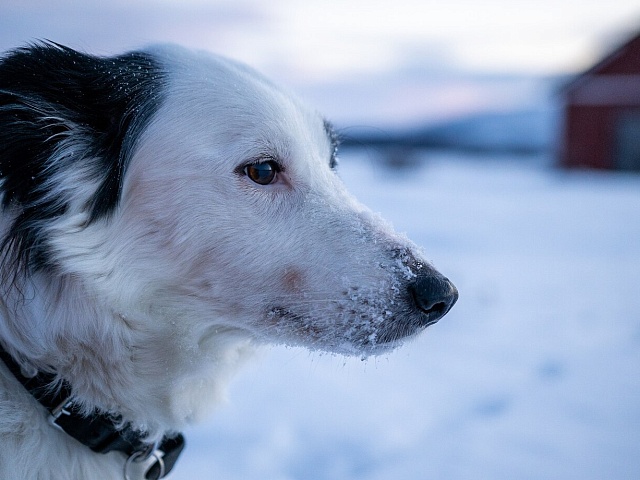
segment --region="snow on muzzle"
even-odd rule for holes
[[[265,337],[279,342],[306,346],[310,348],[348,355],[377,355],[394,348],[436,322],[450,310],[458,299],[458,291],[452,283],[408,247],[386,249],[386,260],[377,263],[377,267],[366,268],[357,275],[336,277],[329,290],[322,289],[318,292],[302,291],[300,297],[285,295],[267,307],[263,332]],[[362,275],[363,271],[376,276]]]

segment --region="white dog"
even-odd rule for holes
[[[336,137],[329,123],[249,68],[225,59],[172,47],[156,48],[100,59],[49,42],[10,52],[0,60],[0,274],[0,479],[86,479],[160,478],[170,470],[182,447],[181,427],[196,421],[220,399],[229,376],[255,345],[265,342],[295,345],[341,354],[369,356],[387,351],[441,318],[458,299],[455,287],[427,263],[418,248],[349,196],[336,174]]]

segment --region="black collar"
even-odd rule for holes
[[[106,453],[112,451],[121,451],[129,457],[125,468],[125,478],[128,478],[126,469],[131,461],[137,462],[153,457],[153,462],[146,472],[145,480],[157,480],[170,473],[186,443],[182,434],[165,435],[157,445],[146,442],[144,433],[133,429],[129,423],[123,425],[119,418],[97,411],[91,416],[80,415],[78,408],[73,404],[70,385],[64,381],[59,388],[51,388],[55,381],[55,375],[46,373],[40,373],[34,377],[27,377],[23,375],[20,367],[8,352],[0,346],[0,358],[16,378],[50,414],[49,420],[52,425],[61,429],[69,435],[97,453]]]

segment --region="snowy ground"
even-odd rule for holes
[[[595,479],[640,479],[640,177],[607,173],[564,173],[513,160],[483,161],[459,155],[431,153],[422,166],[399,174],[375,165],[361,155],[346,155],[340,173],[358,198],[389,219],[427,251],[437,267],[457,284],[461,299],[448,316],[411,343],[392,354],[364,361],[277,347],[268,349],[232,383],[229,405],[220,408],[207,424],[187,432],[188,447],[171,480],[248,480]]]

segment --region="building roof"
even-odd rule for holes
[[[613,50],[593,66],[587,70],[574,77],[559,90],[562,95],[569,95],[575,90],[581,88],[588,80],[598,75],[640,75],[640,31],[637,34],[623,43]]]

